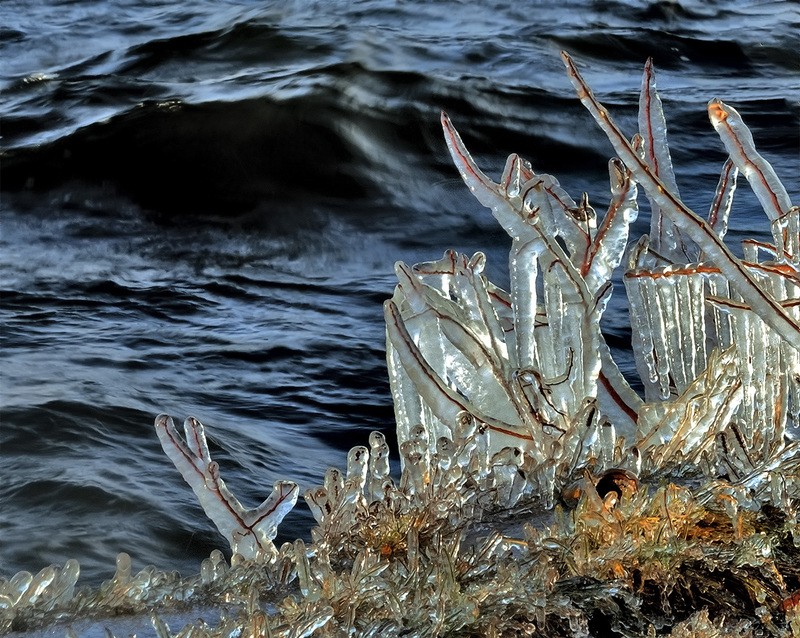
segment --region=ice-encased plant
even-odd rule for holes
[[[398,482],[390,475],[389,448],[381,433],[349,452],[346,472],[331,467],[321,486],[306,490],[305,499],[317,523],[309,545],[300,540],[275,548],[276,527],[297,500],[298,486],[279,480],[263,505],[249,511],[229,492],[209,454],[202,425],[192,417],[185,421],[185,441],[165,414],[155,420],[160,442],[235,553],[230,568],[219,553],[204,562],[199,577],[180,580],[146,570],[133,577],[123,554],[114,578],[96,593],[72,595],[78,564],[0,582],[0,629],[57,609],[146,611],[174,599],[225,608],[214,627],[198,620],[176,635],[221,636],[654,635],[691,636],[800,635],[800,532],[797,521],[800,483],[800,216],[770,165],[757,152],[738,112],[716,99],[709,102],[709,115],[729,154],[705,220],[681,202],[666,140],[666,127],[650,61],[645,68],[639,108],[639,132],[628,140],[564,54],[564,61],[581,100],[608,135],[619,157],[609,161],[611,201],[601,220],[584,195],[575,201],[552,176],[536,173],[530,163],[512,154],[497,184],[477,167],[447,115],[441,115],[447,146],[467,186],[512,237],[508,292],[485,279],[483,253],[469,257],[448,250],[440,260],[396,268],[399,284],[385,305],[387,358],[403,470]],[[599,326],[610,296],[612,272],[624,263],[636,365],[646,393],[640,398],[617,368]],[[723,242],[738,172],[747,178],[770,219],[773,244],[745,240],[740,261]],[[631,243],[628,230],[638,214],[637,191],[641,186],[651,204],[651,234]],[[159,637],[173,636],[163,617],[151,619]]]
[[[401,450],[412,426],[423,424],[432,450],[438,437],[450,435],[459,414],[467,413],[488,429],[491,451],[513,444],[523,452],[518,462],[527,479],[525,487],[548,507],[559,490],[586,466],[597,471],[621,466],[644,476],[694,472],[740,480],[749,475],[765,478],[764,469],[780,458],[797,457],[798,443],[787,438],[787,426],[797,427],[800,413],[800,209],[794,207],[770,165],[755,150],[752,139],[736,111],[716,99],[709,103],[709,115],[732,156],[725,164],[707,222],[679,201],[666,140],[666,128],[650,62],[645,69],[639,115],[640,131],[630,143],[581,78],[568,55],[563,57],[580,97],[608,135],[622,159],[609,162],[612,200],[601,223],[585,197],[577,204],[550,175],[536,175],[528,162],[511,154],[499,183],[492,182],[475,164],[447,116],[441,118],[451,155],[470,190],[493,214],[512,238],[509,294],[492,285],[481,274],[485,257],[447,253],[439,262],[397,267],[400,284],[386,307],[387,351]],[[636,181],[642,185],[652,204],[651,234],[640,239],[629,252],[625,284],[628,291],[635,357],[646,391],[645,402],[634,393],[612,359],[598,324],[611,292],[610,274],[623,259],[630,224],[637,216]],[[745,261],[737,259],[722,241],[738,169],[749,178],[772,223],[774,245],[745,241]],[[759,263],[759,251],[771,258]]]

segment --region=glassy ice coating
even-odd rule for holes
[[[769,163],[759,155],[738,112],[717,99],[708,103],[709,116],[728,153],[706,220],[689,210],[679,199],[652,62],[646,63],[639,106],[639,131],[629,141],[583,81],[570,57],[562,54],[572,83],[620,156],[609,161],[611,200],[601,219],[585,195],[573,200],[552,176],[536,173],[528,161],[511,154],[498,183],[481,172],[446,114],[441,119],[448,148],[466,185],[511,236],[508,292],[485,279],[485,256],[446,252],[441,259],[414,265],[396,264],[398,286],[385,305],[387,358],[402,469],[399,481],[391,476],[387,441],[378,431],[349,453],[346,470],[328,469],[322,485],[306,490],[304,497],[316,522],[309,544],[301,540],[274,548],[277,526],[296,501],[298,485],[280,480],[262,506],[248,510],[228,491],[208,450],[202,424],[190,416],[180,437],[169,416],[158,416],[155,427],[162,445],[234,552],[230,567],[218,550],[202,564],[199,576],[185,579],[148,568],[132,577],[128,555],[118,557],[117,574],[97,592],[75,591],[77,561],[0,581],[0,631],[88,614],[150,613],[157,636],[467,636],[540,635],[800,636],[800,530],[797,519],[800,480],[800,208],[793,206]],[[612,291],[611,275],[623,263],[636,363],[646,394],[639,398],[617,368],[599,326]],[[722,242],[739,173],[751,184],[771,223],[773,244],[746,240],[742,261]],[[630,243],[629,228],[638,215],[637,188],[643,188],[652,208],[651,234]],[[166,616],[179,600],[204,617],[173,635]]]
[[[262,556],[269,558],[276,552],[272,541],[277,534],[277,525],[294,506],[298,495],[298,486],[290,481],[277,481],[271,494],[258,508],[246,509],[229,490],[220,476],[218,464],[211,459],[202,423],[192,417],[187,418],[184,423],[185,441],[178,433],[171,418],[166,415],[159,415],[155,422],[155,428],[163,449],[195,493],[206,514],[214,523],[220,532],[228,541],[233,552],[250,559]]]

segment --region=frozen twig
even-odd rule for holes
[[[230,491],[220,477],[218,464],[210,456],[203,426],[197,419],[190,417],[184,421],[185,441],[179,435],[171,418],[163,414],[156,418],[155,427],[164,451],[193,490],[205,512],[229,543],[234,553],[250,559],[260,556],[270,558],[276,553],[272,540],[276,537],[278,524],[293,507],[298,497],[298,486],[292,481],[276,481],[270,495],[258,508],[246,509]]]

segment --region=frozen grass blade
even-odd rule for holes
[[[619,266],[627,243],[630,226],[638,217],[637,188],[628,171],[620,160],[614,159],[609,162],[609,170],[612,198],[603,221],[592,239],[588,254],[580,272],[586,279],[587,287],[595,293],[605,282],[609,281],[614,270]]]
[[[752,135],[737,111],[720,100],[715,99],[708,102],[708,112],[711,123],[720,136],[733,162],[748,181],[771,221],[775,221],[787,213],[792,206],[787,192],[771,165],[756,151]]]
[[[531,224],[516,211],[500,191],[499,187],[481,171],[470,155],[446,113],[442,112],[441,117],[441,123],[445,133],[445,140],[460,174],[470,190],[480,203],[490,209],[497,220],[510,236],[515,239],[530,238],[532,234]],[[510,178],[506,177],[507,184]]]
[[[667,128],[661,100],[656,90],[655,72],[653,67],[652,58],[648,58],[645,65],[640,96],[638,120],[640,134],[642,138],[645,160],[656,177],[678,198],[679,194],[667,141]],[[650,237],[653,248],[669,259],[677,263],[683,263],[690,260],[691,244],[683,235],[683,231],[664,213],[656,200],[648,194],[651,205],[651,230]]]

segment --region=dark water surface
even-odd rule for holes
[[[378,0],[359,2],[168,2],[164,0],[4,0],[0,5],[0,112],[3,150],[0,243],[1,386],[0,435],[0,576],[79,558],[84,584],[110,578],[117,551],[130,552],[137,570],[147,564],[193,574],[212,548],[225,546],[160,448],[151,423],[158,412],[196,416],[207,425],[225,480],[246,504],[261,502],[277,478],[293,478],[305,488],[320,482],[327,466],[344,464],[346,451],[377,428],[392,436],[393,417],[384,364],[382,302],[394,288],[393,262],[435,259],[447,248],[487,251],[492,279],[504,283],[509,240],[463,186],[448,158],[437,120],[445,108],[482,165],[496,176],[508,152],[519,151],[538,171],[554,173],[574,196],[587,189],[597,209],[606,208],[608,144],[575,98],[557,51],[571,51],[591,84],[632,133],[641,68],[648,55],[655,58],[682,195],[696,211],[707,211],[724,155],[705,113],[706,102],[716,96],[738,108],[797,203],[800,169],[800,11],[796,2],[697,1],[665,2],[562,0],[556,3],[436,2]],[[742,182],[728,237],[767,236],[766,218]],[[624,295],[619,286],[605,326],[628,371],[632,370]],[[312,516],[301,502],[281,527],[279,542],[308,534]],[[648,227],[643,214],[635,234]]]

